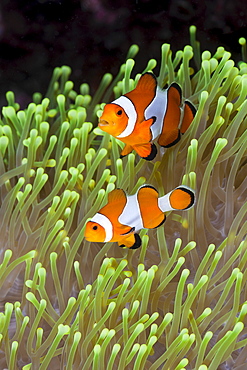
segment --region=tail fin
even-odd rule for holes
[[[186,210],[194,206],[195,200],[195,195],[194,191],[190,188],[186,186],[179,186],[164,196],[158,199],[158,205],[162,212],[167,212],[173,210]]]

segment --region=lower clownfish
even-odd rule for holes
[[[174,82],[166,89],[162,89],[158,86],[156,77],[153,73],[147,72],[141,76],[135,89],[123,95],[105,106],[98,125],[103,130],[126,144],[121,153],[121,157],[128,155],[133,149],[137,152],[139,156],[147,160],[153,160],[157,153],[157,149],[153,141],[157,138],[158,144],[163,147],[167,148],[176,144],[180,139],[181,134],[184,134],[190,125],[196,113],[196,109],[190,101],[185,100],[181,109],[182,93],[180,86]]]
[[[127,247],[131,249],[135,249],[141,247],[141,238],[136,232],[144,228],[151,229],[156,228],[162,225],[166,219],[165,212],[173,210],[186,210],[194,206],[195,200],[194,191],[186,186],[180,186],[160,198],[157,190],[153,187],[149,185],[143,185],[138,190],[136,194],[128,196],[123,189],[116,189],[109,193],[108,198],[108,203],[95,214],[90,221],[87,222],[85,230],[85,237],[87,241],[96,242],[118,242],[120,247]]]

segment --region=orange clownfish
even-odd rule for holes
[[[195,199],[194,191],[186,186],[180,186],[160,198],[157,190],[153,187],[149,185],[143,185],[138,190],[136,194],[129,196],[121,189],[116,189],[109,193],[108,198],[108,203],[95,214],[90,221],[87,222],[85,230],[85,239],[92,242],[118,242],[120,247],[127,247],[131,249],[135,249],[141,246],[141,241],[140,237],[136,232],[144,228],[150,229],[158,227],[162,225],[166,218],[164,213],[173,210],[185,210],[190,208],[194,205]]]
[[[105,106],[98,125],[103,130],[126,144],[121,153],[122,158],[134,150],[143,158],[147,160],[153,160],[158,152],[153,140],[158,138],[158,144],[163,147],[167,148],[177,143],[180,139],[180,134],[186,131],[190,125],[194,117],[196,110],[192,103],[185,99],[183,109],[179,108],[181,107],[182,94],[180,86],[174,82],[166,89],[162,89],[158,87],[156,78],[153,73],[147,72],[141,76],[135,89],[123,95]]]

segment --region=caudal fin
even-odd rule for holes
[[[173,210],[186,210],[194,206],[195,200],[195,195],[194,191],[190,188],[186,186],[180,186],[178,187],[159,199],[158,201],[159,207],[162,211],[163,212],[167,212]]]

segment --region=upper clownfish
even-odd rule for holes
[[[174,82],[166,89],[162,89],[158,87],[156,78],[153,73],[147,72],[141,76],[135,89],[127,93],[110,103],[105,105],[103,112],[100,118],[98,126],[103,130],[126,144],[121,153],[121,157],[125,156],[134,150],[143,158],[147,160],[153,160],[157,153],[157,149],[155,145],[152,141],[157,138],[160,146],[167,148],[177,143],[180,139],[180,135],[184,133],[190,125],[194,117],[196,110],[192,103],[187,100],[184,101],[183,109],[181,109],[182,94],[180,86]]]
[[[195,196],[193,190],[185,186],[180,186],[160,198],[156,189],[149,185],[143,185],[138,190],[136,194],[129,196],[121,189],[116,189],[109,193],[108,198],[108,203],[95,214],[90,221],[87,222],[85,230],[85,239],[92,242],[118,242],[120,247],[127,247],[131,249],[135,249],[141,246],[141,241],[140,237],[136,232],[144,228],[151,229],[162,225],[166,218],[164,213],[173,210],[185,210],[191,208],[195,202]]]

